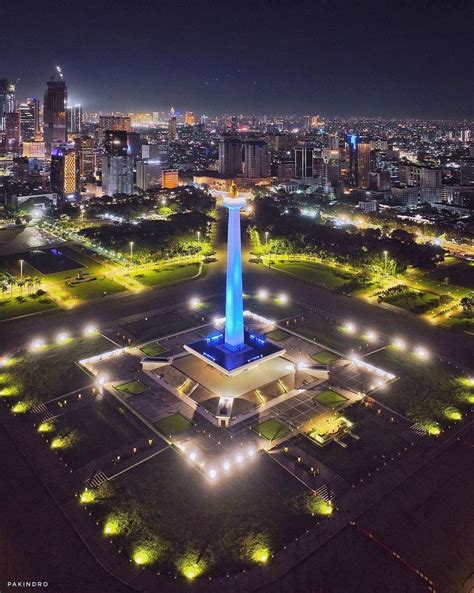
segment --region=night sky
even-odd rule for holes
[[[474,115],[474,2],[469,0],[324,1],[288,0],[221,1],[115,0],[33,0],[4,0],[0,6],[0,78],[21,79],[17,87],[18,98],[43,95],[46,80],[52,75],[56,62],[62,66],[72,102],[81,102],[86,110],[168,110],[171,105],[201,113],[247,113],[349,115],[465,118]]]

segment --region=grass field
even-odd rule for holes
[[[53,398],[90,384],[93,382],[92,378],[88,375],[76,364],[78,360],[98,354],[110,348],[110,343],[100,336],[73,339],[70,343],[62,345],[55,345],[34,353],[26,352],[19,354],[12,366],[8,366],[0,375],[0,396],[3,390],[9,390],[12,394],[33,404],[46,401]]]
[[[412,290],[406,290],[397,294],[385,296],[382,300],[394,306],[402,308],[411,312],[421,314],[439,306],[440,302],[439,296],[429,293],[419,292]]]
[[[339,270],[335,267],[322,264],[323,263],[298,261],[293,262],[281,261],[277,261],[272,266],[273,268],[295,276],[305,281],[334,290],[340,289],[354,277],[353,273]]]
[[[275,419],[268,419],[259,424],[255,425],[252,429],[260,436],[264,438],[269,441],[272,441],[283,438],[290,433],[290,428]]]
[[[167,351],[167,348],[166,348],[159,343],[157,341],[156,343],[145,346],[139,350],[142,352],[147,356],[157,356]]]
[[[185,573],[182,559],[187,555],[198,559],[195,574],[221,574],[234,571],[253,564],[256,560],[248,556],[248,538],[258,536],[267,543],[266,554],[276,551],[314,523],[314,518],[296,509],[293,501],[304,493],[302,486],[265,454],[259,455],[239,470],[211,485],[194,468],[172,449],[168,449],[145,464],[138,466],[111,483],[112,492],[97,505],[90,506],[101,525],[111,513],[121,513],[130,518],[126,534],[116,536],[117,543],[132,557],[140,542],[145,541],[149,547],[154,547],[157,553],[153,559],[155,567],[181,576]]]
[[[320,403],[332,409],[339,407],[343,403],[347,402],[347,398],[340,394],[335,391],[329,389],[315,395],[314,399]]]
[[[11,300],[1,298],[0,303],[0,320],[10,319],[19,316],[45,311],[56,308],[58,306],[46,295],[34,298],[25,296],[23,301],[19,303],[15,297]]]
[[[144,393],[148,388],[144,383],[137,379],[137,380],[132,381],[116,386],[114,388],[123,394],[127,397]]]
[[[326,465],[350,482],[354,481],[370,471],[374,471],[377,466],[383,464],[383,456],[401,449],[406,446],[406,442],[399,434],[400,428],[389,423],[388,418],[376,416],[375,412],[366,410],[360,405],[354,405],[344,411],[344,417],[355,424],[351,431],[360,437],[358,442],[349,437],[344,439],[348,446],[346,449],[333,442],[324,447],[320,447],[306,438],[300,437],[299,446],[322,463]],[[408,429],[408,421],[403,427]]]
[[[179,413],[177,413],[161,419],[156,423],[157,428],[167,435],[173,435],[181,433],[187,431],[192,425],[192,423]]]
[[[136,342],[140,343],[182,331],[199,325],[199,321],[191,315],[189,311],[168,312],[155,316],[125,324],[124,329],[135,338]]]
[[[185,281],[190,279],[198,274],[200,266],[200,263],[190,263],[188,264],[176,264],[150,270],[141,270],[136,273],[132,273],[133,278],[140,282],[142,284],[153,287],[167,285],[172,283]]]
[[[376,398],[418,422],[437,421],[445,425],[449,420],[446,416],[446,408],[453,406],[462,411],[470,406],[468,401],[470,390],[462,381],[462,375],[450,366],[433,357],[422,361],[410,352],[402,351],[389,347],[364,358],[367,362],[397,375],[399,379],[387,386],[384,390],[377,392]]]
[[[330,364],[335,361],[339,359],[339,357],[335,354],[331,352],[327,351],[322,351],[312,355],[311,358],[317,362],[319,362],[323,364]]]
[[[277,329],[271,331],[266,334],[265,337],[277,342],[282,341],[288,338],[291,334],[283,330],[277,328]]]
[[[91,405],[69,412],[56,419],[54,432],[51,436],[52,439],[73,433],[76,438],[72,445],[60,451],[61,455],[73,469],[82,467],[91,461],[134,442],[143,435],[134,424],[122,415],[105,400],[98,400]]]

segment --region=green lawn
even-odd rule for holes
[[[190,314],[190,311],[183,311],[161,313],[155,316],[125,324],[123,327],[127,332],[133,336],[138,344],[155,339],[194,327],[200,324],[198,320]]]
[[[289,427],[275,419],[268,419],[261,423],[256,425],[252,429],[258,434],[262,437],[269,441],[272,441],[283,438],[290,433]]]
[[[167,351],[167,348],[161,345],[160,343],[156,342],[156,343],[145,346],[139,350],[142,352],[147,356],[157,356]]]
[[[292,335],[285,331],[278,328],[277,329],[270,331],[264,336],[276,342],[283,341]]]
[[[48,400],[92,383],[93,379],[82,370],[76,363],[80,359],[99,354],[110,349],[110,342],[99,336],[95,336],[87,338],[77,338],[66,344],[60,345],[53,345],[43,350],[36,352],[24,352],[19,354],[14,365],[6,367],[0,375],[0,394],[4,390],[30,402],[33,404]],[[35,338],[40,336],[31,336]]]
[[[125,290],[123,286],[108,278],[103,276],[99,276],[94,280],[83,282],[68,286],[65,283],[60,285],[60,288],[69,294],[72,298],[76,298],[80,300],[88,300],[102,297],[121,292]]]
[[[405,291],[392,295],[383,296],[382,301],[415,313],[422,314],[440,305],[440,299],[438,295],[410,290],[403,290]]]
[[[312,359],[323,364],[330,364],[335,361],[339,359],[339,357],[335,354],[331,352],[327,351],[322,351],[316,353],[311,356]]]
[[[347,283],[353,279],[354,274],[345,271],[341,271],[334,267],[315,262],[311,262],[297,261],[293,262],[281,261],[277,261],[272,266],[273,268],[295,276],[305,281],[335,290],[340,289]]]
[[[161,419],[156,423],[157,428],[167,435],[172,435],[181,433],[187,431],[193,424],[181,414],[177,413]]]
[[[346,436],[344,440],[349,446],[345,449],[333,442],[328,444],[324,447],[320,447],[307,438],[302,437],[298,443],[301,448],[350,482],[357,480],[361,476],[366,476],[367,472],[376,470],[377,466],[383,465],[383,455],[396,452],[404,448],[408,444],[400,435],[400,430],[408,428],[408,422],[403,424],[403,428],[399,425],[393,425],[389,422],[388,415],[383,417],[377,416],[374,411],[365,410],[362,405],[355,405],[344,410],[344,417],[355,424],[351,431],[361,438],[355,442],[350,436]]]
[[[74,432],[76,439],[70,447],[59,451],[73,470],[82,467],[91,461],[115,450],[130,444],[130,452],[133,443],[143,436],[141,431],[134,425],[132,417],[130,420],[121,414],[105,400],[98,400],[89,406],[68,412],[57,419],[55,423],[55,429],[51,436],[51,440]]]
[[[148,388],[142,381],[138,380],[131,381],[117,386],[114,388],[126,396],[126,397],[130,396],[137,395],[144,393]]]
[[[56,308],[58,306],[46,295],[34,298],[26,296],[22,302],[18,302],[15,296],[12,301],[9,298],[4,300],[1,296],[0,305],[0,320],[10,319],[19,316],[45,311]]]
[[[132,272],[132,277],[141,283],[147,286],[162,286],[178,282],[182,282],[190,279],[198,273],[200,265],[199,263],[192,263],[188,264],[176,264],[150,270],[141,270],[135,273]]]
[[[183,556],[192,555],[199,560],[198,570],[206,575],[220,575],[254,565],[247,553],[248,548],[245,544],[250,535],[268,542],[268,553],[275,552],[312,525],[316,520],[296,507],[294,501],[304,495],[304,488],[266,454],[260,454],[242,468],[224,477],[221,468],[215,484],[200,475],[193,466],[172,449],[168,449],[142,465],[138,466],[110,483],[107,496],[89,508],[102,526],[110,513],[123,513],[129,520],[127,533],[113,538],[131,557],[141,541],[151,542],[156,546],[157,554],[154,564],[156,570],[183,576]]]
[[[343,403],[347,402],[347,398],[340,394],[330,389],[329,389],[315,395],[314,399],[325,406],[334,409],[338,407]]]
[[[399,376],[397,380],[390,384],[383,390],[378,392],[376,398],[411,418],[413,421],[422,422],[438,421],[445,424],[447,420],[445,413],[446,408],[450,406],[456,407],[460,410],[470,407],[468,402],[469,388],[462,383],[462,375],[452,367],[433,357],[427,360],[420,360],[413,353],[389,347],[364,358],[367,362]]]

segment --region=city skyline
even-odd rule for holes
[[[304,0],[283,9],[279,2],[241,3],[233,17],[225,7],[213,7],[211,3],[202,3],[197,15],[187,3],[163,3],[158,7],[144,1],[132,7],[121,1],[113,6],[80,3],[89,19],[80,35],[74,36],[67,25],[74,12],[61,10],[57,1],[47,0],[43,17],[16,6],[1,9],[4,32],[1,43],[4,75],[13,80],[20,78],[17,88],[18,97],[41,97],[57,63],[63,67],[72,103],[81,103],[87,111],[152,111],[163,105],[184,105],[203,113],[322,113],[328,116],[366,116],[403,118],[462,119],[472,116],[473,83],[468,74],[470,70],[472,2],[396,4],[391,2],[366,5],[343,2],[311,4]],[[36,44],[33,40],[38,32],[55,43]]]

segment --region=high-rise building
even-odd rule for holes
[[[363,188],[368,189],[369,185],[369,177],[371,166],[371,148],[370,143],[363,142],[358,144],[357,166],[358,172],[358,186]]]
[[[168,120],[168,125],[169,139],[173,141],[177,139],[177,119],[174,115]]]
[[[136,164],[136,186],[145,191],[159,187],[161,185],[162,171],[162,165],[160,160],[146,159],[148,160],[139,160]]]
[[[266,141],[260,140],[248,140],[244,142],[244,153],[243,170],[245,177],[251,179],[271,177],[271,156],[268,144]]]
[[[367,142],[361,142],[359,137],[354,134],[350,134],[347,139],[346,150],[346,160],[348,160],[347,179],[349,185],[356,187],[369,188],[369,175],[371,167],[371,145]]]
[[[184,121],[185,125],[189,125],[191,126],[195,125],[195,118],[193,112],[186,112],[184,117]]]
[[[81,105],[76,105],[72,106],[67,106],[67,132],[75,134],[76,133],[82,133],[83,123],[83,111]]]
[[[104,194],[111,196],[118,194],[124,194],[131,195],[133,192],[133,158],[129,155],[125,155],[105,154],[102,159],[102,186]]]
[[[13,175],[15,180],[25,183],[29,182],[29,159],[25,157],[17,157],[13,159]]]
[[[51,170],[50,174],[51,184],[51,190],[63,197],[72,198],[76,198],[79,193],[79,183],[80,179],[77,155],[74,150],[69,149],[64,145],[53,149],[51,156]]]
[[[163,189],[174,189],[178,187],[179,183],[179,176],[177,170],[163,170],[161,176],[161,185]]]
[[[22,153],[24,157],[36,159],[45,159],[45,146],[44,142],[40,141],[35,141],[33,142],[22,142]]]
[[[229,177],[239,175],[242,171],[242,143],[240,139],[236,138],[222,138],[219,144],[219,172],[221,175]]]
[[[79,161],[79,171],[81,177],[88,177],[93,175],[95,170],[95,144],[94,139],[90,136],[85,135],[75,138],[74,142]]]
[[[18,108],[20,121],[20,132],[21,142],[30,142],[35,140],[39,127],[39,104],[38,100],[29,98],[25,103],[20,103]]]
[[[6,79],[0,79],[0,132],[4,132],[6,128],[5,127],[5,120],[6,114],[16,112],[15,84],[10,82]]]
[[[460,186],[469,186],[474,187],[474,158],[467,158],[460,161]]]
[[[126,131],[120,130],[109,129],[104,131],[104,148],[107,154],[119,156],[126,156],[128,153],[128,134]]]
[[[18,111],[13,111],[5,114],[5,147],[7,151],[15,152],[18,150],[20,143],[20,115]]]
[[[54,78],[47,82],[47,89],[44,96],[43,129],[44,140],[47,154],[51,154],[52,151],[67,140],[66,116],[67,98],[67,86],[60,73],[59,81]]]
[[[305,146],[297,146],[294,150],[295,159],[294,162],[294,176],[298,179],[306,179],[313,178],[314,174],[314,166],[315,150],[313,147]]]

